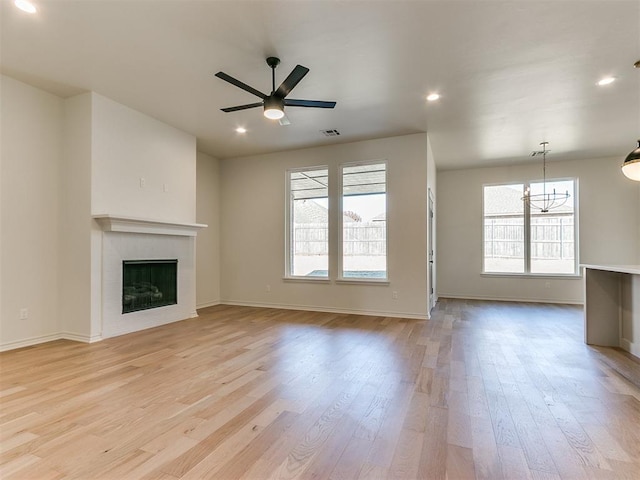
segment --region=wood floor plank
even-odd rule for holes
[[[418,475],[422,478],[444,479],[447,475],[447,429],[448,417],[447,410],[439,407],[430,406],[428,409],[425,432],[429,433],[424,435],[418,470]]]
[[[457,445],[449,445],[447,449],[447,471],[449,478],[461,480],[472,480],[476,478],[472,450],[469,448],[461,447]]]
[[[562,404],[557,404],[550,407],[552,412],[555,417],[559,427],[563,432],[569,443],[585,465],[595,468],[607,470],[612,470],[606,459],[599,451],[591,439],[581,426],[575,419],[567,407]]]
[[[392,391],[394,396],[390,400],[390,404],[387,409],[378,434],[375,438],[367,462],[373,465],[388,469],[390,466],[393,458],[393,454],[403,425],[413,389],[411,385],[401,381]]]
[[[299,478],[312,460],[316,455],[321,446],[326,442],[328,438],[337,427],[342,417],[353,401],[362,385],[357,383],[353,383],[347,386],[335,402],[312,426],[307,432],[303,440],[294,447],[286,458],[277,469],[275,473],[275,478],[289,479],[290,478]]]
[[[260,413],[272,403],[276,399],[275,395],[261,397],[246,408],[239,414],[228,421],[218,429],[200,441],[194,441],[192,446],[170,462],[162,465],[159,470],[165,473],[178,477],[182,476],[200,462],[229,436],[235,433],[239,430],[249,421]]]
[[[352,458],[363,454],[363,458],[357,458],[357,465],[361,466],[363,461],[371,446],[371,441],[361,441],[354,439],[353,434],[357,426],[357,421],[353,418],[349,416],[341,420],[341,428],[337,430],[335,434],[330,436],[313,457],[300,476],[302,478],[321,478],[338,477],[342,477],[342,470],[336,468],[340,460],[343,459],[343,467],[348,468],[356,459]],[[361,444],[364,454],[356,447]],[[360,469],[358,469],[352,477],[356,477]]]
[[[473,455],[475,475],[478,480],[482,479],[491,480],[501,480],[503,476],[498,449],[493,430],[491,420],[487,418],[477,417],[471,417],[472,454]]]
[[[502,393],[487,392],[487,398],[497,444],[502,445],[516,447],[520,447],[520,442],[518,438],[518,434],[505,397]]]
[[[503,477],[506,479],[533,479],[533,474],[529,468],[523,451],[520,447],[507,446],[498,444],[497,446],[500,459]]]
[[[327,394],[323,399],[300,414],[296,413],[292,425],[270,444],[267,449],[246,472],[245,478],[258,478],[261,476],[269,476],[264,472],[273,472],[283,463],[293,448],[302,441],[306,433],[311,427],[329,407],[336,400],[336,396]]]
[[[420,465],[420,457],[425,435],[426,434],[407,429],[402,429],[397,444],[391,464],[388,473],[390,478],[401,480],[409,480],[417,478]]]
[[[239,478],[250,468],[270,445],[270,443],[287,430],[298,415],[287,411],[277,414],[268,427],[261,427],[253,422],[249,423],[213,450],[200,462],[180,478],[191,479]]]
[[[561,429],[557,426],[546,425],[541,431],[542,438],[554,461],[558,474],[563,478],[585,478],[588,476],[584,468],[584,464],[570,444]]]
[[[364,465],[364,461],[367,457],[372,445],[372,439],[352,437],[346,446],[329,476],[333,480],[349,480],[359,478],[361,474]],[[373,476],[373,471],[368,473]]]
[[[440,299],[429,320],[420,320],[219,305],[201,310],[199,317],[91,344],[60,341],[0,353],[0,477],[11,479],[61,480],[66,478],[135,480],[311,478],[360,479],[636,479],[640,466],[640,390],[634,380],[640,377],[640,364],[617,350],[584,346],[582,310],[574,306]]]
[[[25,455],[14,459],[6,463],[0,464],[0,478],[7,478],[10,476],[14,476],[19,475],[20,471],[26,469],[26,468],[35,464],[42,460],[38,457],[33,455]]]
[[[386,480],[389,478],[388,473],[388,469],[378,466],[372,465],[365,463],[362,467],[357,479],[362,480]]]

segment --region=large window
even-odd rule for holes
[[[329,253],[328,230],[328,171],[326,167],[303,170],[292,171],[288,172],[289,192],[289,243],[288,276],[323,277],[328,277],[328,257]]]
[[[342,242],[341,277],[345,279],[387,279],[386,181],[386,163],[370,163],[368,164],[348,165],[342,166]]]
[[[521,199],[524,191],[524,184],[484,186],[484,272],[490,272],[525,273],[525,222],[524,203]]]
[[[526,188],[530,188],[532,194],[542,193],[543,183],[539,182],[484,186],[483,199],[484,222],[483,249],[483,272],[489,273],[539,274],[548,275],[577,274],[577,261],[575,244],[576,232],[575,212],[576,204],[575,180],[546,181],[546,191],[568,192],[570,196],[568,201],[560,207],[546,212],[528,205],[522,198]]]

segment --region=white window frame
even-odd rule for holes
[[[547,183],[566,181],[572,181],[574,186],[574,191],[571,200],[573,204],[574,226],[574,269],[573,273],[537,273],[531,272],[531,216],[530,207],[523,200],[524,206],[524,272],[520,273],[510,272],[489,272],[485,271],[485,231],[484,226],[485,220],[484,203],[484,197],[485,187],[498,186],[505,186],[523,184],[523,194],[530,185],[536,183],[542,183],[544,179],[524,180],[500,183],[488,183],[482,185],[481,198],[482,211],[481,222],[481,275],[495,277],[521,277],[544,278],[580,278],[581,276],[579,265],[579,205],[578,198],[579,194],[578,183],[578,178],[574,177],[563,177],[558,178],[545,179]]]
[[[316,165],[312,166],[291,168],[285,171],[285,182],[286,186],[285,191],[285,243],[285,270],[283,279],[289,281],[295,281],[315,283],[329,283],[331,278],[331,259],[330,230],[331,216],[330,207],[331,201],[329,187],[331,175],[329,165]],[[292,210],[293,200],[291,197],[291,174],[298,172],[307,172],[317,170],[327,170],[328,179],[327,182],[327,200],[329,209],[328,218],[329,237],[328,242],[328,273],[326,277],[312,277],[292,274],[293,260],[293,239]]]
[[[338,239],[338,276],[335,283],[348,284],[375,284],[390,285],[389,272],[389,253],[388,198],[388,187],[389,183],[388,179],[389,175],[388,162],[386,159],[374,160],[344,163],[339,165],[338,194],[339,194],[338,201],[339,205],[338,214],[339,218],[338,225],[339,232]],[[364,278],[344,277],[343,274],[343,211],[343,179],[344,169],[350,167],[370,165],[385,164],[385,210],[386,214],[385,227],[385,277],[381,278]]]

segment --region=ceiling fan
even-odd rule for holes
[[[267,95],[223,72],[216,73],[215,76],[262,99],[262,101],[254,103],[224,108],[220,109],[224,112],[231,112],[259,107],[264,107],[264,116],[270,119],[279,120],[281,125],[287,125],[290,123],[284,113],[284,106],[299,107],[324,108],[335,108],[336,102],[308,100],[290,99],[286,98],[287,96],[304,77],[309,71],[309,69],[298,64],[276,90],[275,84],[275,69],[280,64],[280,59],[276,57],[267,57],[266,62],[272,70],[272,90],[270,95]]]

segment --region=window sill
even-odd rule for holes
[[[581,274],[546,274],[524,273],[515,273],[497,272],[495,273],[489,272],[480,273],[481,277],[493,277],[516,278],[546,279],[571,279],[575,280],[583,278]]]
[[[334,280],[335,284],[348,284],[371,285],[375,285],[386,286],[390,285],[390,281],[387,279],[342,278]],[[286,283],[304,283],[327,284],[332,283],[332,280],[328,278],[316,277],[283,277],[283,281]]]
[[[390,283],[388,279],[376,279],[354,278],[340,278],[335,280],[335,284],[359,284],[388,286]]]
[[[309,283],[328,284],[332,283],[330,279],[325,277],[305,277],[299,276],[301,277],[283,277],[283,282],[300,283]]]

